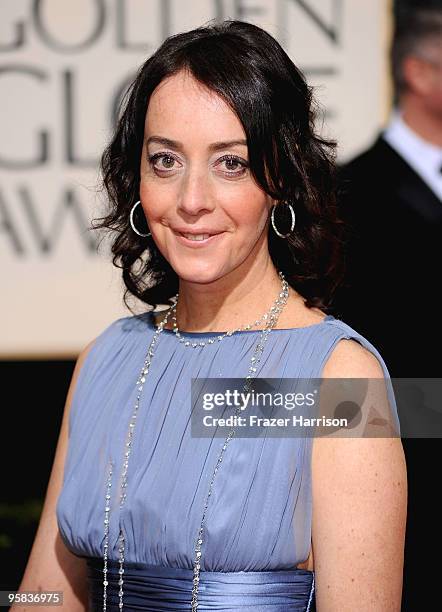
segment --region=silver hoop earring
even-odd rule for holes
[[[147,237],[151,235],[151,232],[146,233],[142,233],[135,227],[133,217],[134,211],[138,204],[140,204],[140,200],[139,199],[134,205],[131,210],[130,215],[130,223],[132,228],[135,233],[142,237]]]
[[[271,220],[273,228],[275,232],[279,237],[284,238],[288,237],[293,231],[293,230],[295,226],[295,213],[292,204],[291,204],[287,202],[283,202],[286,203],[289,207],[291,215],[291,227],[288,233],[284,234],[281,234],[276,227],[275,223],[274,214],[275,209],[277,205],[273,206],[271,216]],[[278,205],[279,207],[281,204]]]

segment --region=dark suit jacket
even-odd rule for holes
[[[373,342],[383,356],[392,378],[442,378],[442,310],[440,303],[442,248],[442,203],[426,184],[380,135],[370,148],[340,169],[340,205],[342,214],[350,225],[347,249],[347,264],[346,285],[338,293],[335,303],[336,314]],[[436,398],[436,410],[415,387],[398,401],[408,477],[408,502],[402,611],[421,610],[424,591],[431,609],[437,607],[440,597],[437,585],[440,578],[438,553],[442,545],[439,523],[440,508],[434,495],[441,454],[440,434],[442,427],[440,401]]]
[[[368,338],[380,350],[392,377],[442,377],[442,311],[439,299],[442,271],[442,202],[399,154],[397,154],[380,135],[371,147],[340,169],[340,208],[349,228],[346,252],[347,270],[344,287],[338,292],[334,302],[335,314]]]

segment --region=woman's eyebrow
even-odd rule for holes
[[[146,139],[146,146],[151,143],[155,143],[182,151],[184,150],[184,145],[180,142],[174,140],[159,136],[154,135]],[[238,140],[223,141],[215,142],[210,144],[208,148],[211,151],[217,151],[225,149],[236,145],[240,145],[247,146],[247,141],[244,139],[236,139]]]

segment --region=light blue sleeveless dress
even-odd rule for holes
[[[190,436],[190,382],[192,377],[246,378],[250,359],[260,331],[241,331],[203,348],[184,347],[170,330],[163,330],[159,337],[140,403],[129,464],[125,504],[120,511],[117,485],[112,492],[109,531],[107,610],[118,610],[118,534],[121,525],[125,539],[124,608],[127,612],[134,610],[190,610],[195,540],[199,528],[208,488],[224,437],[200,438]],[[198,598],[199,610],[294,612],[315,610],[314,572],[295,568],[308,557],[311,544],[312,495],[311,478],[311,438],[232,438],[216,476],[206,515]],[[103,576],[104,508],[109,460],[120,477],[129,421],[136,401],[136,383],[155,327],[151,312],[116,319],[97,338],[81,367],[71,406],[69,424],[69,443],[62,488],[56,510],[59,531],[66,545],[75,555],[87,558],[90,610],[103,610]],[[372,352],[380,362],[390,384],[389,372],[380,354],[372,344],[344,322],[329,315],[319,323],[301,328],[271,330],[255,376],[269,378],[320,378],[327,358],[340,339],[354,339]],[[194,341],[216,336],[216,332],[180,332]],[[400,432],[396,411],[395,428]]]

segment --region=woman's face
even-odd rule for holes
[[[242,264],[258,265],[261,259],[264,265],[268,257],[267,234],[267,220],[273,201],[254,181],[248,169],[248,153],[245,134],[239,119],[219,96],[203,87],[189,74],[183,71],[161,82],[152,95],[146,115],[140,179],[140,198],[155,243],[180,278],[192,282],[210,282],[224,276]],[[197,235],[211,234],[199,242],[180,235],[187,232]]]

